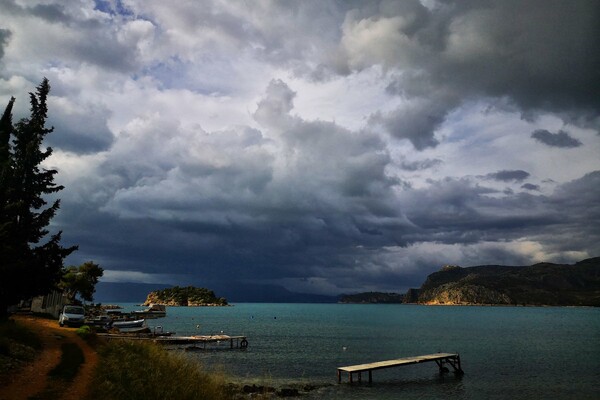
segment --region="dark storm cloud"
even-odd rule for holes
[[[366,6],[347,14],[337,63],[339,72],[361,70],[377,63],[399,70],[388,90],[418,103],[425,98],[430,104],[422,110],[401,107],[385,116],[377,115],[377,119],[393,136],[409,139],[419,150],[437,145],[434,133],[449,112],[456,108],[462,101],[475,98],[507,98],[527,118],[534,118],[539,113],[550,112],[560,116],[565,122],[598,130],[600,125],[600,97],[597,89],[600,85],[600,23],[600,8],[595,0],[570,2],[560,1],[442,1],[428,9],[418,2],[402,2],[406,8],[411,4],[412,12],[394,10],[386,1],[380,3],[380,7]]]
[[[393,136],[400,139],[408,139],[417,150],[423,150],[428,147],[435,147],[439,144],[438,140],[434,137],[435,130],[443,123],[450,108],[442,103],[437,103],[427,100],[427,101],[415,103],[407,107],[390,112],[385,114],[381,113],[377,113],[370,117],[370,123],[382,126]]]
[[[571,246],[573,252],[588,248],[592,255],[598,253],[600,248],[594,241],[600,239],[600,231],[597,224],[589,221],[600,221],[600,210],[597,199],[600,194],[597,184],[600,179],[600,170],[561,186],[550,196],[519,193],[498,198],[490,196],[496,191],[478,185],[467,179],[448,179],[432,182],[430,187],[411,191],[402,195],[401,199],[406,215],[418,228],[407,234],[406,240],[415,240],[436,241],[449,244],[513,240],[525,237],[540,241],[548,246],[547,251],[565,251]],[[574,246],[572,235],[576,238],[578,245]]]
[[[521,188],[528,190],[535,191],[539,191],[541,186],[533,184],[529,183],[526,183],[522,185]]]
[[[405,160],[400,163],[400,167],[404,170],[412,172],[422,170],[433,168],[443,163],[443,161],[439,159],[426,159],[424,160],[409,162]]]
[[[354,263],[354,254],[363,259],[372,252],[368,248],[402,244],[402,232],[412,228],[397,205],[393,189],[398,182],[386,174],[385,170],[390,161],[383,142],[375,135],[364,132],[353,132],[330,122],[304,120],[290,114],[295,94],[283,81],[271,82],[254,115],[263,131],[240,127],[232,130],[215,132],[187,131],[176,123],[159,117],[139,121],[128,131],[122,132],[107,158],[100,166],[97,176],[74,186],[64,204],[71,209],[69,218],[84,222],[82,230],[90,232],[86,245],[92,252],[110,248],[113,256],[125,265],[151,272],[161,271],[167,264],[172,274],[198,273],[217,279],[229,274],[241,280],[299,278],[318,270]],[[101,210],[90,215],[75,202],[84,198],[98,201],[93,207]],[[148,250],[148,243],[156,243]]]
[[[59,107],[55,108],[53,113],[48,121],[50,125],[54,126],[55,130],[53,134],[48,136],[48,144],[58,149],[72,152],[80,154],[87,154],[107,150],[113,143],[114,137],[107,125],[108,111],[99,107],[94,107],[78,104],[76,111],[71,111],[67,112]]]
[[[488,197],[496,192],[465,179],[446,179],[431,183],[430,188],[406,191],[400,199],[410,224],[388,223],[380,216],[378,221],[364,211],[351,217],[342,212],[349,205],[339,202],[340,211],[314,203],[317,199],[307,194],[301,186],[296,189],[312,205],[304,211],[297,202],[302,200],[269,190],[262,199],[277,196],[284,197],[284,203],[266,205],[242,212],[233,202],[225,200],[219,206],[213,193],[197,193],[209,199],[195,203],[211,209],[211,213],[223,212],[231,217],[218,220],[190,216],[187,220],[172,218],[168,221],[161,220],[159,213],[124,216],[111,212],[99,212],[93,207],[86,209],[66,198],[62,218],[77,219],[79,232],[65,232],[65,241],[75,240],[99,261],[119,269],[178,275],[204,282],[288,282],[289,287],[302,291],[302,281],[311,276],[319,276],[331,286],[326,293],[342,292],[344,288],[374,287],[400,290],[410,286],[419,286],[425,275],[439,268],[441,260],[454,260],[454,255],[425,251],[411,253],[410,244],[423,242],[449,246],[498,243],[525,238],[542,241],[548,251],[600,251],[600,231],[592,221],[600,221],[600,210],[597,205],[600,170],[561,186],[551,196],[520,194],[499,198]],[[512,265],[521,265],[531,262],[525,254],[489,245],[467,249],[460,258],[463,263],[477,263],[485,260]],[[177,213],[176,205],[182,201],[172,192],[161,206],[161,212]],[[359,230],[361,220],[370,219],[370,230],[379,229],[380,235]],[[384,249],[399,243],[410,247],[395,252]],[[578,238],[577,245],[573,245],[573,237]]]
[[[3,16],[27,22],[27,26],[32,33],[39,29],[44,40],[39,40],[40,43],[49,42],[35,47],[38,52],[30,57],[47,57],[45,63],[58,64],[73,64],[88,63],[99,66],[108,70],[125,71],[130,71],[138,67],[137,49],[121,42],[116,31],[108,28],[109,20],[98,18],[97,16],[79,15],[76,8],[70,9],[61,4],[38,4],[31,7],[18,4],[13,0],[3,0],[0,5]],[[48,24],[71,29],[77,32],[77,36],[68,34],[64,31],[44,29],[44,24]]]
[[[50,144],[71,154],[58,153],[53,161],[63,165],[57,181],[70,178],[54,228],[64,228],[64,243],[81,245],[70,262],[76,264],[92,259],[107,269],[173,276],[181,284],[211,282],[276,283],[301,291],[314,284],[327,293],[366,289],[400,290],[421,284],[424,277],[445,262],[527,264],[543,253],[576,252],[599,253],[598,171],[568,183],[539,186],[526,182],[531,174],[563,180],[575,173],[557,174],[559,166],[539,167],[539,157],[502,164],[499,143],[512,145],[515,137],[489,144],[484,120],[467,109],[472,105],[498,104],[531,120],[544,113],[553,113],[568,124],[597,129],[600,124],[598,96],[591,95],[598,82],[598,7],[592,2],[441,1],[431,2],[410,1],[336,2],[206,2],[202,7],[184,2],[127,2],[128,12],[105,3],[87,13],[75,14],[79,8],[55,6],[26,7],[4,0],[2,10],[29,25],[19,33],[33,45],[11,50],[11,72],[23,65],[36,71],[49,68],[59,81],[50,113],[56,132],[49,136]],[[274,79],[262,94],[254,89],[274,76],[293,76],[290,84],[302,96],[332,98],[329,84],[352,87],[360,79],[375,83],[365,94],[384,104],[378,111],[355,104],[351,111],[365,123],[363,128],[347,128],[309,107],[294,109],[295,92],[283,81]],[[439,145],[456,126],[447,117],[463,113],[472,126],[456,135],[470,140]],[[243,109],[246,117],[214,122],[208,116],[210,106],[222,113]],[[422,153],[405,158],[405,148],[378,130],[410,143]],[[482,144],[488,163],[461,146],[466,143]],[[477,176],[482,165],[505,165],[515,168]],[[33,40],[36,27],[49,36],[46,47]],[[469,176],[426,179],[436,173],[452,174],[456,169]],[[513,114],[501,123],[491,129],[513,128]],[[333,117],[348,115],[347,105],[334,109]],[[586,148],[566,152],[573,156]]]
[[[529,177],[531,175],[527,172],[522,170],[503,170],[492,173],[486,175],[487,178],[495,180],[504,182],[517,181],[521,181]]]
[[[557,133],[552,133],[547,130],[543,129],[539,129],[532,132],[531,137],[536,140],[549,146],[555,147],[568,148],[572,148],[581,146],[582,144],[579,140],[572,137],[566,132],[560,129]]]

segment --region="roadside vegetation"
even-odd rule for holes
[[[26,363],[32,361],[36,356],[42,347],[40,339],[31,331],[12,320],[5,320],[0,322],[0,381],[15,370],[19,368]]]
[[[232,398],[227,389],[226,377],[222,373],[204,371],[201,365],[188,358],[183,354],[169,352],[155,344],[147,343],[120,341],[111,341],[99,349],[99,359],[92,385],[91,400],[134,400],[161,399],[200,400],[205,399],[216,400]]]

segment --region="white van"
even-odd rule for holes
[[[85,318],[85,311],[83,307],[79,306],[70,305],[66,305],[60,314],[59,319],[59,324],[61,327],[65,325],[72,326],[79,326],[83,325]]]

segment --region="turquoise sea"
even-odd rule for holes
[[[228,344],[205,351],[186,352],[189,357],[198,358],[207,368],[218,368],[235,377],[238,382],[270,386],[298,384],[319,386],[302,398],[345,399],[439,399],[600,399],[600,309],[593,308],[382,305],[302,304],[266,304],[242,303],[227,307],[167,307],[167,318],[149,320],[149,326],[159,325],[180,335],[224,333],[232,335],[247,335],[249,343],[248,350],[227,350]],[[455,352],[460,353],[464,376],[458,377],[451,373],[441,376],[435,363],[406,366],[373,372],[373,384],[347,384],[347,376],[341,385],[337,384],[336,367],[432,353]],[[127,303],[126,309],[140,308]]]

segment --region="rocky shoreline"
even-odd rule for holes
[[[298,397],[308,394],[316,390],[317,390],[331,386],[334,384],[320,384],[300,383],[283,385],[278,387],[267,385],[248,384],[234,383],[229,383],[227,386],[227,392],[232,396],[239,400],[252,398],[271,399],[275,398]]]

